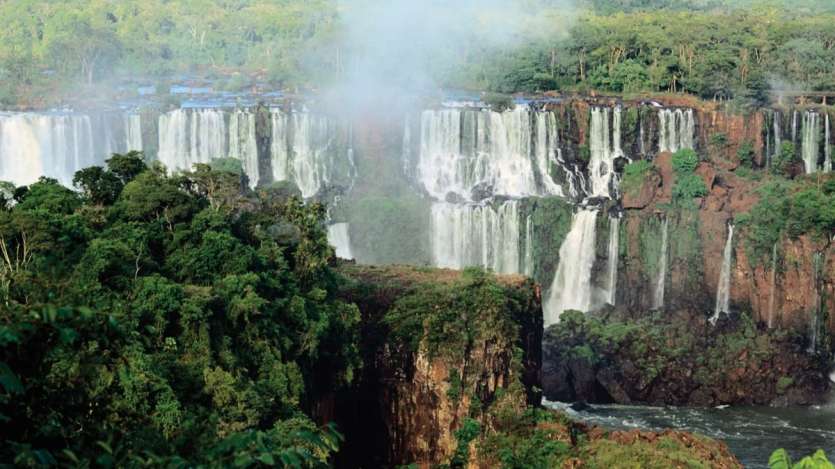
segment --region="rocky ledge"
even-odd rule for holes
[[[358,305],[363,317],[361,348],[365,366],[352,389],[337,394],[319,397],[315,407],[321,421],[336,421],[346,440],[335,464],[339,467],[459,467],[482,468],[511,467],[612,467],[627,460],[641,467],[684,467],[737,468],[741,466],[722,443],[680,432],[610,432],[570,421],[563,414],[540,407],[542,319],[540,288],[521,276],[495,276],[475,269],[462,272],[408,267],[364,267],[346,263],[339,269],[345,280],[342,296]]]

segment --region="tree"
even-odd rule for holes
[[[86,198],[96,205],[101,205],[112,204],[118,197],[123,187],[123,182],[117,175],[100,167],[91,167],[77,171],[73,178],[73,182],[74,186],[82,190]]]

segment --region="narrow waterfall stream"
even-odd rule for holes
[[[823,169],[824,172],[832,172],[835,168],[833,168],[832,153],[832,142],[831,131],[830,118],[828,112],[825,115],[825,157]]]
[[[669,219],[665,217],[662,227],[662,234],[661,251],[658,263],[658,275],[656,279],[656,283],[653,301],[653,309],[662,310],[664,306],[666,279],[667,275],[668,255],[668,237]]]
[[[803,117],[801,153],[807,175],[818,171],[818,162],[820,147],[819,143],[821,134],[820,130],[820,115],[816,112],[806,112]]]
[[[723,259],[717,291],[715,309],[710,321],[715,324],[719,318],[720,314],[729,312],[730,304],[731,262],[732,264],[734,224],[728,224],[728,235],[724,250]]]
[[[534,275],[535,270],[534,261],[534,244],[533,221],[530,215],[526,217],[525,251],[524,260],[524,266],[522,270],[525,275],[532,278]]]
[[[328,226],[328,241],[335,249],[338,258],[350,260],[354,259],[351,247],[349,231],[350,225],[347,223],[337,223]]]
[[[620,221],[620,217],[610,217],[609,222],[609,234],[607,270],[608,278],[608,303],[611,305],[616,305],[617,291],[617,281],[619,257],[619,245]]]
[[[596,222],[598,211],[594,210],[581,210],[574,215],[571,228],[560,249],[558,266],[544,309],[546,327],[559,321],[560,315],[567,310],[588,311],[592,305],[592,271],[595,258],[596,237]]]

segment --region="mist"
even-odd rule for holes
[[[444,78],[450,76],[472,55],[499,51],[506,52],[533,42],[552,39],[566,32],[575,12],[570,0],[464,0],[453,2],[438,0],[417,1],[411,0],[342,0],[339,4],[342,33],[336,46],[346,51],[347,60],[333,87],[327,94],[355,109],[385,110],[396,104],[410,101],[419,96],[435,96],[444,85]]]

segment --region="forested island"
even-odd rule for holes
[[[738,468],[831,468],[835,450],[835,131],[835,6],[829,0],[466,0],[458,3],[366,0],[8,1],[0,2],[0,414],[0,467],[103,467]]]

